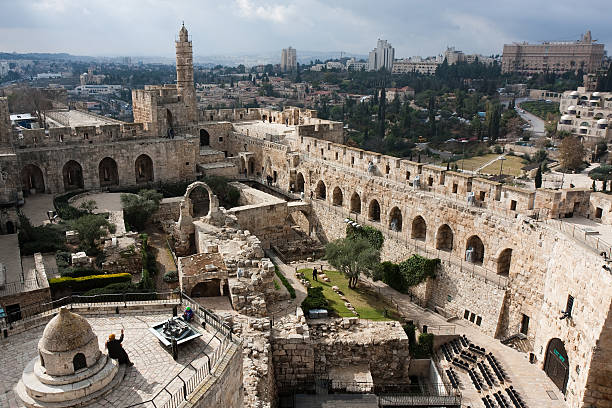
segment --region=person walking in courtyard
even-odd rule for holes
[[[318,276],[317,276],[318,274],[316,266],[314,267],[313,268],[313,274],[312,272],[313,279],[314,281],[318,281]]]
[[[105,348],[108,349],[108,354],[110,358],[118,360],[119,364],[126,364],[128,367],[133,366],[133,363],[131,362],[127,353],[124,349],[121,343],[124,337],[124,331],[125,330],[121,329],[121,335],[118,341],[115,337],[115,334],[110,334],[108,340],[106,341]]]
[[[187,306],[184,311],[183,315],[183,319],[187,322],[190,322],[192,319],[194,315],[194,314],[190,306]]]

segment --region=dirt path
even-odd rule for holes
[[[154,250],[156,258],[156,262],[158,271],[155,277],[155,286],[159,292],[163,292],[172,290],[178,287],[178,282],[174,283],[167,283],[162,280],[165,273],[172,270],[176,271],[177,269],[172,256],[166,242],[166,235],[155,226],[153,225],[147,225],[145,231],[148,235],[149,239],[148,240],[149,244]]]

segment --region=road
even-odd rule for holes
[[[545,134],[544,121],[538,117],[522,109],[518,108],[520,103],[531,100],[528,98],[520,98],[516,100],[517,112],[524,120],[531,124],[531,128],[525,129],[531,131],[537,136],[544,136]]]

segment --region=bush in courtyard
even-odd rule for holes
[[[88,214],[70,222],[72,226],[79,234],[80,244],[81,249],[87,252],[96,249],[96,241],[107,234],[107,232],[114,233],[116,228],[114,224],[110,223],[102,214]]]
[[[54,206],[56,211],[60,218],[64,220],[76,219],[88,213],[83,209],[79,209],[72,206],[68,203],[69,199],[81,193],[81,191],[74,191],[58,196],[54,198]]]
[[[359,237],[367,239],[376,250],[381,250],[384,242],[384,236],[381,231],[369,226],[362,226],[358,228],[354,227],[348,222],[346,229],[346,237],[352,239],[360,238]]]
[[[220,205],[228,209],[239,205],[240,191],[231,185],[226,178],[219,176],[206,176],[201,179],[201,181],[205,182],[219,199]]]
[[[121,194],[121,201],[123,209],[125,223],[127,227],[140,231],[144,229],[146,223],[154,212],[159,208],[159,204],[162,198],[162,194],[157,192],[154,190],[140,190],[138,194]]]
[[[94,275],[74,278],[72,277],[67,277],[53,278],[49,280],[50,287],[52,291],[68,289],[71,289],[75,292],[85,292],[89,290],[106,286],[113,283],[131,282],[131,274],[127,273],[118,273],[120,274]]]
[[[311,287],[307,289],[307,297],[303,301],[301,305],[303,310],[306,314],[312,309],[323,309],[330,310],[328,302],[323,293],[323,287]]]
[[[129,282],[123,282],[119,283],[114,283],[100,288],[92,289],[84,293],[85,296],[90,296],[108,294],[136,293],[141,293],[146,291],[139,286],[140,285]]]
[[[32,255],[38,252],[43,253],[54,252],[65,249],[65,236],[66,226],[62,224],[51,224],[33,227],[29,220],[23,213],[19,212],[18,216],[20,228],[19,227],[18,239],[20,247],[21,255]]]
[[[295,290],[291,284],[278,268],[279,267],[275,265],[275,272],[277,276],[286,288],[292,299],[296,298],[296,294]]]
[[[164,282],[170,283],[177,282],[178,282],[179,278],[178,277],[178,272],[173,270],[165,273],[163,277]]]

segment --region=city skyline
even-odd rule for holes
[[[366,55],[375,45],[378,38],[385,39],[394,45],[396,58],[437,55],[450,45],[467,52],[488,55],[501,54],[504,44],[513,42],[576,41],[587,30],[591,30],[594,38],[605,44],[612,42],[612,33],[603,17],[612,11],[612,3],[602,0],[593,1],[583,12],[579,21],[575,17],[575,6],[563,2],[541,1],[537,3],[522,1],[500,4],[493,8],[485,0],[476,0],[458,5],[454,2],[444,1],[428,4],[411,1],[391,0],[377,3],[375,10],[367,1],[338,0],[327,2],[316,0],[233,0],[228,2],[147,0],[133,2],[57,0],[17,1],[0,0],[7,19],[0,28],[0,52],[64,52],[76,55],[105,56],[172,56],[173,47],[160,47],[164,38],[176,34],[176,27],[184,21],[195,44],[194,54],[199,56],[218,55],[245,55],[278,51],[290,44],[298,50],[337,51]]]

